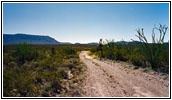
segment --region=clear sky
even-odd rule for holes
[[[138,40],[135,34],[137,34],[136,29],[139,28],[144,28],[146,37],[148,37],[149,42],[151,42],[152,27],[153,28],[155,23],[156,27],[160,24],[165,25],[169,27],[169,3],[3,3],[3,33],[9,34],[20,33],[39,35],[47,35],[52,37],[61,42],[71,42],[73,43],[78,42],[83,43],[94,42],[98,42],[100,38],[107,39],[113,39],[117,41],[123,40],[128,41],[132,39]],[[165,38],[165,42],[169,40],[169,31],[168,31]]]

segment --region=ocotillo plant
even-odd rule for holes
[[[146,36],[145,38],[143,27],[142,29],[138,29],[137,31],[138,35],[136,35],[139,39],[140,41],[144,43],[142,50],[143,50],[142,52],[145,57],[148,61],[153,69],[157,70],[159,69],[158,66],[160,62],[161,64],[160,58],[160,54],[162,51],[162,47],[164,42],[164,38],[167,31],[168,27],[160,25],[158,28],[156,27],[153,28],[152,35],[152,43],[148,43]],[[158,37],[156,41],[155,34],[155,30],[158,30],[160,34],[159,40]]]

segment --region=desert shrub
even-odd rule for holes
[[[105,58],[111,59],[115,59],[115,54],[114,53],[116,45],[114,41],[112,40],[107,40],[106,39],[107,43],[103,45],[103,53]]]
[[[38,52],[37,54],[36,50],[33,50],[30,45],[29,45],[25,43],[23,44],[16,45],[16,53],[15,51],[14,55],[17,59],[18,62],[22,64],[26,62],[24,61],[30,61],[37,58],[35,57],[38,57]]]
[[[123,49],[115,49],[114,53],[115,57],[115,61],[116,60],[126,61],[128,59],[127,56],[127,52],[125,48],[121,48]]]
[[[102,42],[102,38],[99,43],[100,44],[101,44],[102,51],[100,48],[100,46],[95,49],[95,48],[90,49],[91,53],[93,53],[97,55],[101,58],[103,57],[108,59],[124,61],[130,61],[135,65],[141,67],[150,67],[154,70],[160,72],[168,73],[169,71],[169,45],[165,44],[164,43],[164,37],[166,33],[168,28],[164,25],[165,26],[160,25],[158,28],[156,27],[153,28],[152,35],[152,43],[148,43],[147,38],[145,37],[143,29],[138,29],[137,31],[138,35],[135,35],[139,38],[140,42],[139,43],[135,41],[136,44],[132,44],[120,43],[121,44],[116,43],[112,40],[106,40],[106,42]],[[155,36],[155,30],[160,33],[159,38],[156,39]]]
[[[92,55],[93,60],[94,59],[95,59],[99,58],[95,55]]]
[[[37,67],[39,67],[39,63],[37,62],[32,62],[32,66]]]
[[[107,40],[106,39],[107,43],[103,45],[103,56],[108,59],[117,60],[125,61],[128,60],[128,55],[127,50],[124,45],[118,44],[117,44],[112,40]],[[101,53],[99,53],[100,51],[96,53],[100,58]]]
[[[18,65],[13,61],[9,62],[8,65],[10,67],[14,67]]]
[[[43,91],[42,96],[45,97],[49,97],[50,96],[50,92],[46,91]]]
[[[97,48],[93,47],[95,48],[91,48],[90,51],[91,53],[95,53],[97,50]]]
[[[31,73],[29,69],[25,70],[26,69],[22,69],[18,67],[13,67],[9,69],[4,71],[3,77],[4,77],[3,81],[4,85],[3,87],[4,91],[4,96],[33,96],[38,93],[38,92],[33,81],[34,81],[34,77],[29,73]]]
[[[62,49],[63,52],[67,54],[75,54],[76,53],[74,49],[72,47],[68,46],[63,46]]]
[[[112,59],[116,58],[115,57],[114,55],[115,55],[113,51],[114,50],[105,50],[103,54],[104,54],[105,58]]]
[[[103,57],[107,58],[108,59],[114,59],[114,49],[113,48],[108,46],[108,44],[105,44],[103,47]]]
[[[59,93],[60,93],[61,89],[62,89],[61,82],[59,80],[55,80],[51,83],[53,84],[51,85],[54,90],[54,92]]]
[[[70,64],[77,65],[79,64],[79,59],[77,58],[70,58],[66,60],[65,58],[63,65],[64,63],[66,66]]]
[[[130,61],[131,61],[133,65],[141,67],[145,66],[145,64],[144,57],[141,55],[136,53],[132,55],[130,55]]]
[[[29,96],[27,97],[40,96],[54,96],[59,93],[61,94],[62,88],[64,94],[68,91],[63,87],[64,83],[64,79],[68,79],[68,73],[66,72],[71,72],[70,76],[73,77],[71,78],[69,84],[72,84],[70,83],[74,78],[78,79],[78,77],[83,71],[83,66],[81,66],[81,62],[79,62],[79,56],[74,52],[78,52],[81,50],[90,50],[90,46],[87,47],[83,46],[76,46],[76,48],[70,47],[72,46],[52,45],[37,45],[19,44],[19,45],[12,46],[14,45],[7,46],[3,46],[5,47],[3,58],[3,96],[8,97],[24,97]],[[55,53],[53,56],[51,47],[55,49]],[[69,87],[71,92],[73,92],[74,88]]]
[[[164,73],[169,73],[169,45],[165,45],[162,47],[163,51],[159,53],[161,54],[160,55],[158,65],[160,66],[157,66],[161,69],[158,69]]]
[[[88,55],[91,55],[92,54],[91,51],[88,51]]]
[[[96,54],[99,58],[101,55],[101,51],[97,51]]]
[[[6,53],[4,54],[3,55],[3,63],[4,65],[8,65],[10,62],[15,62],[16,59],[12,56]]]
[[[41,61],[40,62],[40,66],[44,69],[42,70],[52,71],[56,71],[59,64],[61,63],[61,59],[56,59],[56,57],[50,57],[52,56],[48,57],[44,59]]]
[[[39,52],[39,56],[37,57],[37,61],[40,61],[45,59],[46,57],[47,59],[47,55],[43,52]]]

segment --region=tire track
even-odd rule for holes
[[[137,76],[133,74],[130,74],[134,72],[131,72],[129,73],[124,70],[120,70],[124,68],[119,65],[121,64],[115,63],[111,65],[101,61],[94,59],[91,58],[93,57],[88,56],[87,51],[82,51],[80,55],[80,58],[83,63],[87,66],[87,76],[85,80],[85,84],[83,88],[84,93],[83,94],[82,96],[87,97],[168,97],[168,95],[169,89],[163,85],[158,81],[153,80],[147,81],[149,80],[145,80],[144,76]]]

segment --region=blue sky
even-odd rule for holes
[[[128,41],[132,39],[138,40],[135,34],[137,34],[136,29],[139,28],[144,28],[145,32],[145,35],[148,39],[150,43],[151,41],[152,28],[154,27],[154,23],[157,27],[160,24],[165,25],[169,27],[169,3],[3,3],[3,33],[9,34],[20,33],[39,35],[47,35],[52,37],[59,41],[64,42],[71,42],[73,43],[78,42],[83,43],[94,42],[98,42],[100,38],[107,39],[113,39],[117,41],[123,40]],[[165,38],[165,42],[169,40],[169,31],[168,31]]]

